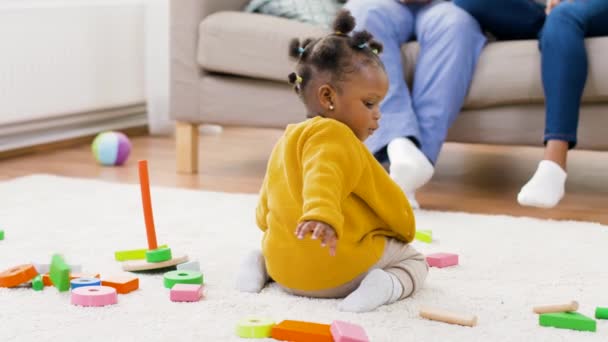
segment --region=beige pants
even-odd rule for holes
[[[400,299],[405,298],[412,294],[421,287],[428,273],[428,266],[424,255],[416,251],[413,247],[408,244],[395,239],[389,238],[386,243],[385,249],[383,255],[379,261],[366,272],[360,275],[354,279],[342,285],[335,288],[315,291],[305,291],[290,289],[282,287],[285,291],[291,294],[301,296],[319,298],[341,298],[345,297],[357,289],[363,279],[371,269],[379,268],[396,276],[403,286],[404,290]]]

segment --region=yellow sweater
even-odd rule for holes
[[[347,282],[365,272],[382,257],[387,236],[411,243],[415,233],[415,224],[412,210],[403,192],[349,127],[338,121],[331,119],[316,117],[297,124],[289,125],[271,154],[256,213],[257,226],[264,232],[262,247],[269,275],[281,285],[291,289],[310,291],[334,288]],[[305,220],[315,220],[327,223],[335,229],[338,239],[336,255],[330,257],[328,248],[322,248],[319,241],[310,239],[310,235],[300,241],[294,233],[298,223]]]

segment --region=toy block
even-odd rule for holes
[[[301,342],[313,341],[318,342],[333,342],[333,338],[331,332],[330,325],[298,321],[286,320],[272,327],[271,333],[271,337],[275,339],[284,341]]]
[[[474,327],[477,323],[477,318],[475,315],[465,314],[456,313],[440,309],[424,307],[419,310],[420,316],[427,319],[452,324],[456,324],[460,325]]]
[[[559,312],[557,313],[547,313],[539,315],[539,323],[541,326],[575,330],[596,332],[596,321],[590,318],[576,312]]]
[[[551,313],[564,312],[573,312],[578,310],[579,306],[578,302],[572,301],[573,302],[562,304],[555,304],[549,305],[537,306],[533,308],[533,312],[537,314]]]
[[[170,291],[170,300],[176,302],[196,302],[200,300],[203,296],[203,286],[198,284],[188,284],[178,283],[173,286]]]
[[[415,239],[426,243],[430,243],[433,241],[432,232],[431,230],[420,230],[415,232]]]
[[[188,261],[188,255],[180,255],[170,260],[162,262],[156,263],[150,263],[145,260],[138,260],[128,261],[123,263],[122,268],[125,271],[145,271],[161,269],[174,266]]]
[[[129,250],[117,251],[114,253],[116,262],[117,261],[143,260],[146,259],[146,252],[149,250],[145,248],[143,249]],[[159,249],[166,248],[169,246],[165,244],[160,246],[159,245]]]
[[[50,279],[53,285],[61,292],[68,291],[70,288],[70,278],[69,280],[70,268],[65,262],[62,256],[58,254],[53,255],[50,270]]]
[[[71,293],[71,302],[73,305],[88,306],[104,306],[118,303],[117,302],[117,293],[115,289],[110,287],[102,286],[86,286],[73,289]]]
[[[90,286],[100,286],[102,281],[98,278],[84,277],[79,277],[81,278],[76,278],[72,280],[71,280],[70,284],[72,290],[76,288]]]
[[[179,270],[175,271],[171,271],[164,274],[164,287],[171,289],[174,285],[179,283],[184,284],[203,284],[203,275],[201,272],[186,270]]]
[[[158,249],[150,250],[146,251],[145,255],[146,257],[146,261],[150,263],[157,263],[166,261],[172,259],[172,255],[171,250],[170,248],[160,248]]]
[[[442,253],[433,253],[435,254],[430,254],[426,256],[427,263],[431,267],[435,267],[442,268],[450,266],[458,265],[458,254]]]
[[[4,240],[5,233],[4,230],[0,230],[0,240]]]
[[[126,294],[133,291],[137,290],[139,287],[139,278],[128,274],[123,275],[118,275],[106,277],[102,280],[102,285],[110,287],[115,288],[119,294]]]
[[[200,265],[198,261],[192,261],[180,264],[179,264],[176,266],[177,270],[191,270],[200,272]]]
[[[157,243],[151,199],[149,180],[148,169],[148,165],[146,160],[139,160],[138,163],[138,167],[140,183],[140,187],[143,207],[147,238],[148,242],[148,249],[153,250],[158,249]]]
[[[330,327],[330,330],[335,342],[369,342],[369,339],[366,334],[364,330],[361,326],[354,324],[342,321],[333,321]]]
[[[72,280],[78,278],[100,278],[100,274],[98,273],[89,273],[91,274],[85,273],[70,273],[69,279]]]
[[[32,288],[36,291],[42,291],[44,288],[44,284],[42,278],[42,277],[40,274],[38,275],[32,279]]]
[[[0,287],[15,287],[19,285],[29,281],[36,277],[38,274],[35,268],[32,264],[24,264],[11,268],[0,273]]]
[[[600,319],[608,319],[608,307],[596,307],[595,314],[595,318]]]
[[[238,322],[236,328],[236,333],[238,337],[245,338],[267,338],[271,337],[271,332],[275,322],[271,320],[267,319],[250,318],[246,318]]]

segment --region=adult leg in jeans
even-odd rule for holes
[[[560,201],[564,194],[566,171],[567,151],[576,145],[580,103],[588,72],[587,56],[584,41],[584,37],[608,35],[608,0],[576,0],[561,3],[551,11],[546,20],[540,38],[540,45],[542,57],[542,76],[546,102],[546,123],[544,140],[546,145],[544,157],[540,163],[535,174],[519,193],[518,200],[520,204],[541,207],[553,207]]]
[[[460,111],[470,84],[481,51],[486,41],[477,22],[467,13],[460,8],[449,2],[443,2],[424,7],[416,15],[416,34],[420,47],[420,53],[417,61],[412,95],[414,110],[418,118],[420,129],[420,139],[421,149],[427,158],[434,164],[436,161],[447,134],[448,129]],[[424,184],[416,184],[417,188]]]
[[[381,105],[381,117],[378,130],[364,142],[380,161],[386,158],[386,148],[394,139],[405,139],[412,147],[414,159],[429,164],[424,156],[412,141],[417,145],[420,139],[419,123],[412,106],[410,91],[404,79],[404,74],[402,62],[401,46],[414,36],[414,21],[413,10],[417,6],[408,6],[395,0],[349,0],[345,6],[356,19],[357,30],[366,30],[373,34],[375,38],[384,45],[384,50],[380,57],[384,64],[390,83],[388,93]],[[413,196],[407,195],[413,208],[418,206]],[[393,156],[389,154],[389,160],[393,165]],[[404,183],[403,180],[395,179],[399,183]],[[415,172],[410,172],[409,175],[415,176]]]

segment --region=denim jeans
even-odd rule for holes
[[[559,140],[568,142],[571,148],[576,145],[580,103],[587,77],[588,67],[584,38],[588,37],[608,35],[608,0],[573,0],[563,1],[546,16],[543,5],[530,0],[454,0],[455,4],[463,8],[475,17],[483,28],[493,33],[499,40],[530,39],[538,38],[541,52],[541,67],[543,87],[545,95],[546,111],[544,143],[550,140]]]
[[[390,83],[388,93],[380,107],[382,115],[379,128],[365,143],[381,162],[388,143],[398,137],[408,137],[417,142],[421,150],[432,163],[436,161],[450,125],[459,113],[471,81],[479,55],[485,42],[478,23],[467,13],[450,2],[435,0],[428,4],[403,4],[396,0],[349,0],[345,7],[350,10],[356,20],[357,30],[367,30],[384,45],[384,51],[381,55]],[[420,43],[420,51],[416,64],[413,86],[411,92],[404,79],[401,45],[415,38]]]

